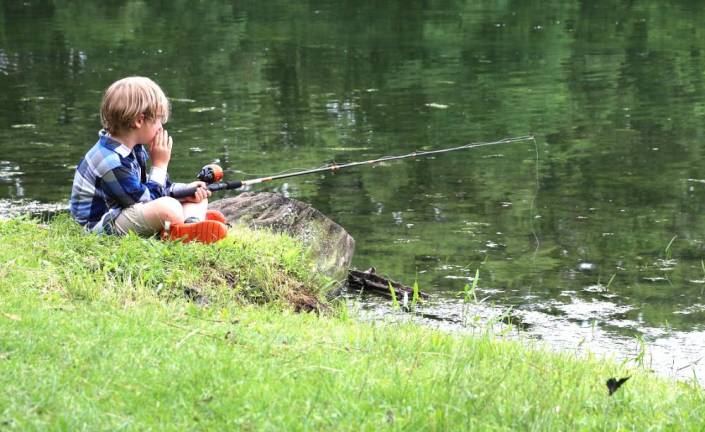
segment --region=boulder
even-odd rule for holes
[[[267,228],[279,233],[285,233],[300,240],[310,253],[315,262],[317,270],[334,279],[342,282],[346,280],[350,264],[354,253],[355,241],[343,228],[316,209],[302,202],[273,193],[263,192],[259,193],[245,192],[235,197],[223,199],[210,203],[209,208],[221,211],[231,224],[244,224],[252,228]]]

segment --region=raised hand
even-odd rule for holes
[[[156,133],[156,135],[148,145],[148,150],[152,161],[152,165],[166,170],[170,160],[173,141],[171,137],[164,128]]]

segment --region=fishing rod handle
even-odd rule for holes
[[[242,187],[243,184],[242,181],[233,181],[231,182],[226,182],[214,183],[207,185],[207,189],[212,192],[224,190],[238,189]],[[194,196],[198,188],[199,187],[190,187],[188,188],[180,188],[175,190],[170,194],[173,198],[180,199]]]

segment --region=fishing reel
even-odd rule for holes
[[[215,164],[208,164],[201,169],[197,175],[197,179],[206,183],[207,184],[211,184],[219,182],[223,179],[223,170],[219,165]]]
[[[223,177],[223,170],[218,164],[208,164],[202,168],[196,176],[197,180],[204,182],[208,190],[212,192],[233,189],[239,189],[244,185],[243,181],[230,181],[226,182],[222,181]],[[196,186],[192,187],[184,187],[171,191],[170,194],[173,198],[180,199],[194,196],[200,186]]]

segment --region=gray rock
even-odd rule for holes
[[[322,272],[333,279],[343,282],[347,277],[348,270],[354,253],[355,241],[343,228],[316,209],[302,202],[277,194],[265,192],[259,193],[246,192],[232,198],[226,198],[210,203],[209,208],[221,211],[231,224],[244,224],[252,228],[268,228],[275,232],[288,234],[300,240],[309,250],[316,263],[316,270]]]

